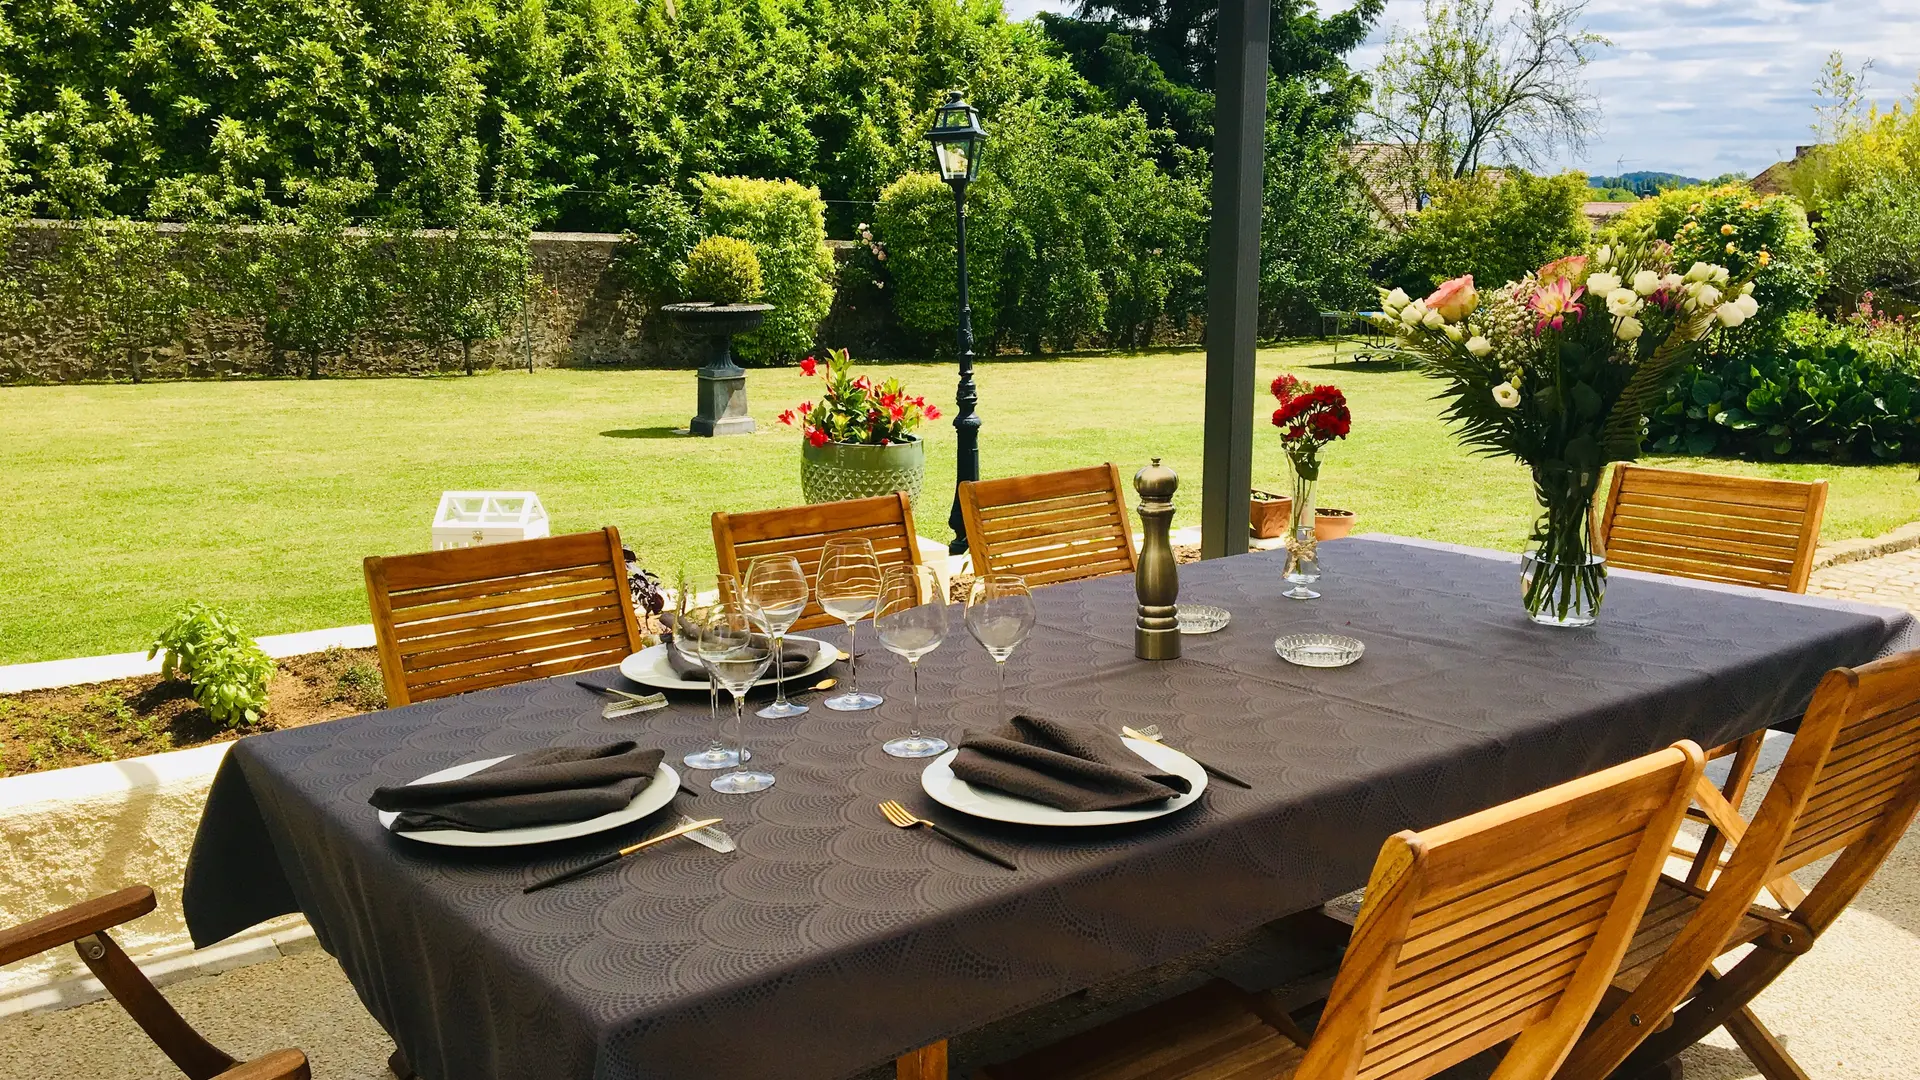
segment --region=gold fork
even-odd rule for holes
[[[902,828],[912,828],[918,826],[925,826],[960,847],[980,857],[1010,870],[1017,870],[1017,866],[1010,861],[929,820],[918,818],[897,801],[889,800],[879,803],[879,809],[892,825]]]

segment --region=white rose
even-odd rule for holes
[[[1402,322],[1411,327],[1420,325],[1427,314],[1427,310],[1423,302],[1419,300],[1413,300],[1401,308],[1399,315]]]
[[[1689,268],[1684,279],[1690,282],[1698,282],[1708,280],[1712,275],[1713,267],[1701,261],[1697,261]]]
[[[1616,275],[1609,273],[1595,273],[1589,275],[1586,281],[1586,287],[1589,293],[1596,296],[1604,297],[1621,287],[1621,279]]]
[[[1642,307],[1642,302],[1633,290],[1625,288],[1617,288],[1606,294],[1605,301],[1608,312],[1617,317],[1633,316]]]
[[[1728,282],[1731,276],[1729,271],[1725,266],[1714,265],[1711,281],[1716,285],[1725,286]]]
[[[1595,254],[1594,261],[1596,265],[1603,268],[1609,266],[1612,261],[1613,255],[1611,247],[1606,245],[1602,245]]]
[[[1465,337],[1465,332],[1459,325],[1453,324],[1449,324],[1444,327],[1444,332],[1448,339],[1457,344],[1462,342]]]
[[[1670,273],[1660,278],[1660,287],[1669,292],[1676,292],[1682,288],[1686,280],[1676,273]]]
[[[1476,335],[1466,340],[1465,347],[1470,354],[1477,358],[1483,358],[1494,349],[1491,343],[1485,336]]]
[[[1632,280],[1632,289],[1640,296],[1648,296],[1660,289],[1662,280],[1659,274],[1651,270],[1641,270],[1635,274]]]
[[[1396,314],[1410,302],[1410,297],[1403,289],[1395,288],[1385,296],[1383,305],[1387,311]]]
[[[1636,318],[1629,316],[1618,319],[1614,328],[1614,336],[1619,340],[1626,342],[1636,341],[1643,334],[1643,324]]]
[[[1755,284],[1753,281],[1746,281],[1741,289],[1741,295],[1751,296],[1754,290]]]
[[[1421,322],[1427,329],[1438,330],[1446,325],[1446,321],[1439,311],[1427,308],[1422,317]]]
[[[1746,314],[1737,303],[1729,302],[1719,305],[1715,310],[1714,315],[1722,325],[1728,328],[1738,327],[1747,319]]]
[[[1504,382],[1492,388],[1492,394],[1495,401],[1501,408],[1510,409],[1517,407],[1520,402],[1520,395],[1518,390],[1509,383]]]
[[[1697,309],[1702,310],[1715,308],[1721,303],[1722,293],[1711,284],[1699,284],[1694,294],[1694,301]]]
[[[1752,318],[1757,314],[1759,305],[1750,293],[1743,293],[1732,302],[1740,308],[1745,317]]]

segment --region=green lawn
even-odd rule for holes
[[[502,373],[473,378],[253,382],[0,388],[0,470],[7,506],[0,516],[0,663],[141,649],[172,608],[197,597],[228,607],[256,634],[365,622],[360,558],[427,548],[431,516],[442,489],[533,489],[542,496],[558,532],[615,524],[648,565],[670,572],[682,561],[711,563],[709,513],[798,503],[797,436],[772,420],[813,386],[792,370],[756,372],[749,382],[762,434],[714,441],[676,437],[694,402],[691,373],[648,371]],[[1261,387],[1284,367],[1343,386],[1353,402],[1354,437],[1329,452],[1320,502],[1358,511],[1359,527],[1517,550],[1533,513],[1524,471],[1510,461],[1469,458],[1438,421],[1430,385],[1416,373],[1324,364],[1325,346],[1299,346],[1261,353]],[[1204,364],[1199,352],[988,362],[980,372],[984,472],[998,476],[1113,460],[1128,474],[1157,454],[1183,473],[1179,524],[1197,524]],[[1825,532],[1828,540],[1876,534],[1920,515],[1913,467],[1758,466],[1714,460],[1713,470],[1833,480]],[[934,424],[920,532],[943,539],[953,471],[951,427]],[[897,365],[888,369],[951,412],[952,365]],[[1255,455],[1256,484],[1282,484],[1281,452],[1266,428],[1264,395]]]

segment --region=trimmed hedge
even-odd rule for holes
[[[737,351],[743,358],[764,363],[796,358],[813,349],[815,332],[833,305],[836,267],[825,237],[825,204],[818,188],[788,180],[703,176],[696,180],[701,228],[708,236],[731,236],[751,243],[759,261],[762,284],[761,301],[775,306],[760,329],[739,339]]]

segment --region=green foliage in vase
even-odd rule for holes
[[[764,180],[741,177],[702,176],[697,182],[699,214],[702,229],[710,236],[730,236],[750,243],[757,259],[763,283],[762,301],[773,306],[761,328],[737,339],[736,352],[749,360],[769,362],[801,355],[812,348],[816,329],[832,307],[836,269],[825,235],[825,206],[818,188],[788,180]]]
[[[1498,179],[1482,171],[1438,184],[1430,206],[1416,214],[1391,255],[1393,283],[1417,294],[1464,274],[1489,283],[1517,280],[1541,265],[1585,248],[1591,231],[1582,209],[1588,190],[1583,175],[1534,176],[1520,169],[1509,169]]]
[[[681,276],[682,290],[687,299],[726,305],[751,302],[759,299],[764,292],[759,261],[751,243],[730,236],[711,236],[699,242],[689,253]]]
[[[268,706],[267,687],[276,665],[236,624],[228,613],[197,601],[178,612],[156,638],[148,654],[149,658],[164,652],[161,677],[187,679],[193,695],[215,720],[234,728],[259,721]]]

